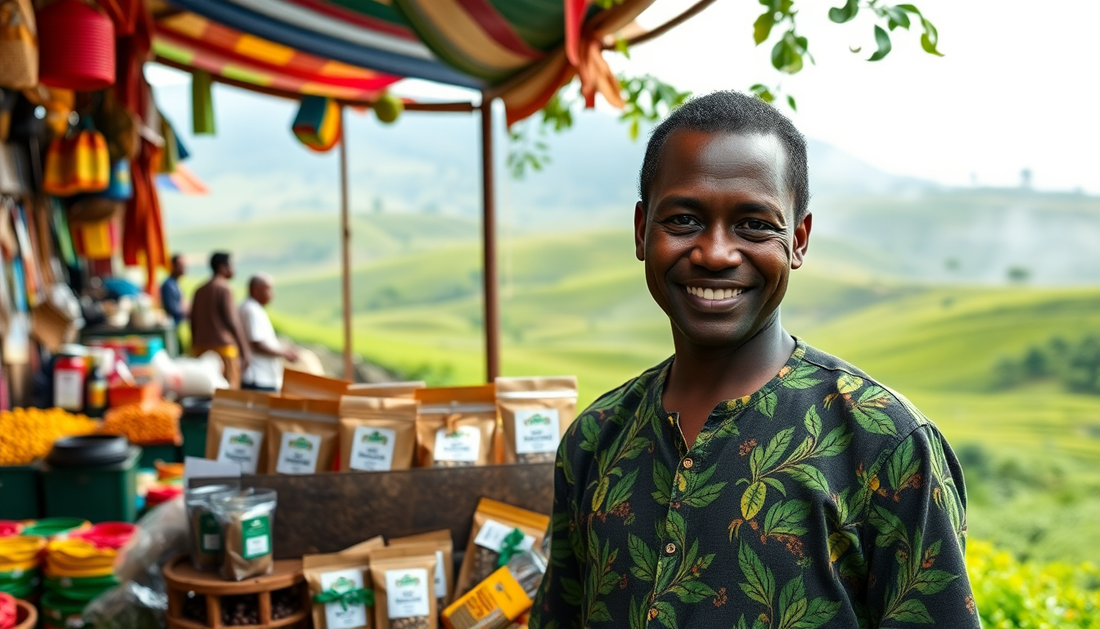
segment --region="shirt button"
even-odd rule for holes
[[[670,555],[675,553],[677,548],[675,544],[674,543],[671,543],[667,544],[665,549],[667,554],[671,554]]]
[[[689,457],[690,458],[685,458],[683,461],[683,466],[685,469],[689,469],[693,468],[694,463],[693,459]]]

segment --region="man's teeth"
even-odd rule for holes
[[[708,300],[718,300],[729,299],[742,293],[744,289],[723,289],[701,288],[688,286],[686,288],[689,294]]]

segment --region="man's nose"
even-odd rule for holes
[[[715,272],[739,266],[743,261],[738,238],[721,226],[712,226],[700,234],[690,254],[689,259],[691,263]]]

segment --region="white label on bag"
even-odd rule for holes
[[[474,427],[463,426],[457,428],[455,432],[450,432],[445,428],[437,429],[434,446],[434,460],[442,461],[477,462],[480,447],[481,431]]]
[[[392,467],[396,435],[394,430],[385,428],[365,427],[358,427],[354,433],[349,467],[356,470],[367,471],[390,471]]]
[[[69,411],[78,412],[82,410],[84,406],[83,394],[84,384],[83,374],[74,370],[57,370],[54,375],[54,406]]]
[[[445,557],[442,551],[436,550],[437,564],[435,574],[435,594],[437,599],[445,598],[447,594],[447,587],[446,575],[444,567]]]
[[[394,570],[386,571],[385,576],[387,591],[387,610],[389,619],[430,616],[430,593],[428,572],[424,569],[410,569],[408,570]]]
[[[343,606],[339,600],[325,604],[326,622],[328,629],[349,629],[357,627],[364,627],[368,625],[366,605],[351,605]],[[362,589],[364,585],[362,571],[354,568],[321,574],[321,584],[322,590],[334,590],[339,593],[343,593],[353,590]]]
[[[560,440],[559,423],[559,409],[540,409],[515,411],[515,446],[517,454],[528,454],[554,452],[557,448]]]
[[[499,553],[504,540],[515,528],[503,524],[493,520],[487,520],[482,526],[474,540],[475,544]],[[518,548],[525,551],[531,549],[536,541],[534,537],[525,534],[523,541]]]
[[[220,463],[230,463],[239,465],[243,474],[256,474],[260,450],[263,442],[263,433],[258,431],[228,427],[223,430],[216,461]]]
[[[320,436],[304,433],[287,432],[282,435],[276,470],[280,474],[311,474],[316,472],[316,465],[322,440]]]

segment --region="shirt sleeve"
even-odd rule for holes
[[[246,339],[250,342],[256,342],[261,340],[260,335],[257,329],[257,325],[250,301],[245,301],[240,308],[240,320],[242,331]]]
[[[182,301],[180,292],[177,286],[166,280],[161,286],[160,293],[162,307],[174,321],[179,322],[183,320]]]
[[[569,434],[558,448],[555,476],[555,494],[550,528],[551,554],[549,565],[533,604],[528,625],[529,629],[571,629],[579,627],[581,614],[581,562],[578,557],[574,518],[577,512],[573,489],[572,462],[568,454]]]
[[[869,555],[867,608],[873,627],[928,625],[964,629],[979,629],[980,625],[964,561],[965,534],[965,493],[961,468],[949,446],[933,425],[923,425],[913,431],[887,456],[870,485],[872,492],[866,525],[873,542]]]

